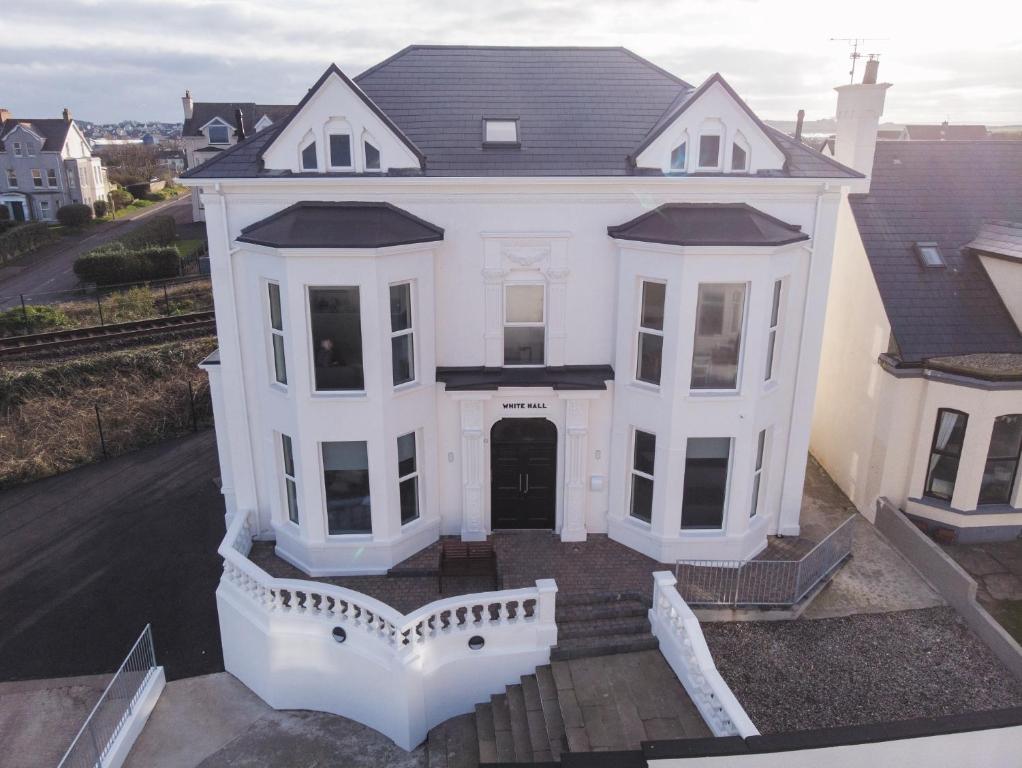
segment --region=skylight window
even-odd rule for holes
[[[484,144],[495,144],[514,145],[520,143],[517,119],[484,119]]]
[[[923,265],[927,267],[945,267],[946,263],[942,254],[937,244],[932,242],[916,242],[915,249],[918,256]]]

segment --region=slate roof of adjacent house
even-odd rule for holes
[[[624,48],[410,46],[358,76],[353,81],[426,157],[426,176],[624,176],[637,173],[628,159],[658,125],[693,93],[693,86]],[[263,171],[259,156],[272,137],[266,130],[249,140],[249,147],[236,146],[216,159],[185,173],[185,177],[242,178],[281,173]],[[776,130],[766,129],[788,158],[784,176],[856,178],[860,175]],[[518,118],[520,147],[482,147],[483,118]]]
[[[663,205],[621,225],[608,227],[608,234],[616,239],[687,246],[777,246],[806,240],[810,237],[797,225],[789,224],[744,203],[730,204],[712,204],[675,203]]]
[[[988,131],[986,125],[955,125],[944,123],[942,124],[906,125],[905,129],[910,140],[981,140],[988,138]]]
[[[378,248],[443,240],[444,230],[389,203],[302,201],[244,228],[237,241],[278,248]]]
[[[4,148],[2,139],[19,124],[23,125],[44,139],[41,151],[60,151],[63,147],[72,124],[62,118],[26,119],[9,118],[0,125],[0,149]]]
[[[966,249],[989,220],[1022,221],[1022,142],[981,140],[977,141],[902,141],[877,143],[870,193],[849,195],[849,201],[903,362],[919,362],[929,358],[991,353],[1022,353],[1022,337],[975,253]],[[913,246],[918,242],[937,242],[947,267],[924,267]]]
[[[975,238],[966,245],[971,250],[993,256],[1014,260],[1022,260],[1022,222],[1002,221],[998,220],[984,223],[981,227]]]
[[[294,105],[263,105],[251,103],[193,102],[193,117],[185,119],[182,130],[182,136],[200,135],[202,127],[217,117],[236,130],[235,113],[237,109],[241,110],[247,133],[253,132],[257,123],[265,114],[274,124],[286,118],[294,110]]]

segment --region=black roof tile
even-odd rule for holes
[[[796,225],[786,223],[744,203],[732,204],[678,204],[663,205],[621,225],[608,227],[608,235],[617,239],[676,245],[707,246],[776,246],[808,240],[809,236]]]

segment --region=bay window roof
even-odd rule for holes
[[[608,234],[616,239],[684,246],[778,246],[808,240],[809,236],[797,225],[787,223],[746,204],[712,204],[678,203],[663,205],[621,225],[608,227]]]

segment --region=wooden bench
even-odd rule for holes
[[[499,582],[496,550],[491,542],[471,542],[445,541],[441,543],[440,560],[438,575],[438,591],[443,594],[443,581],[445,577],[460,576],[486,576],[491,577],[494,591],[499,588]]]

